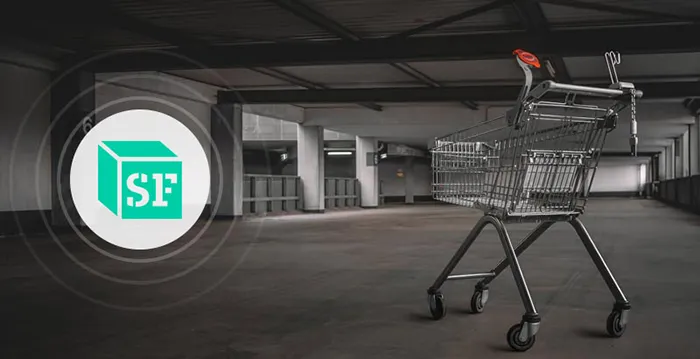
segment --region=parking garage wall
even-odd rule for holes
[[[593,181],[590,192],[592,196],[598,196],[633,197],[638,196],[643,184],[644,179],[640,175],[640,166],[643,160],[636,158],[624,158],[626,157],[614,158],[602,158],[600,162]]]
[[[410,183],[413,187],[414,201],[429,201],[432,197],[431,190],[432,172],[431,165],[429,159],[415,157],[411,166],[407,166],[405,157],[383,159],[379,164],[380,193],[386,203],[393,202],[405,202],[407,177],[411,177]]]
[[[114,113],[135,108],[148,108],[169,114],[180,121],[197,136],[209,159],[210,153],[210,142],[208,135],[210,128],[210,109],[216,98],[216,88],[195,82],[182,79],[176,79],[166,75],[155,73],[139,73],[135,74],[97,74],[96,79],[98,87],[96,91],[96,118],[98,122]]]
[[[14,215],[11,211],[26,213],[35,213],[40,210],[47,210],[51,208],[51,195],[50,138],[48,134],[50,122],[50,93],[51,73],[49,69],[38,66],[26,66],[32,62],[25,58],[16,58],[16,62],[0,55],[0,120],[0,227],[14,227]],[[47,135],[45,145],[41,149],[41,140]]]

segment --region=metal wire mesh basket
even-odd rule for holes
[[[630,105],[634,106],[636,97],[642,95],[631,88],[600,88],[563,84],[546,81],[530,91],[530,76],[517,105],[502,116],[436,139],[432,150],[433,183],[432,192],[436,200],[468,207],[478,208],[503,220],[532,217],[576,215],[583,212],[607,133],[616,127],[619,112]],[[608,101],[606,106],[580,104],[577,95],[594,96]],[[632,139],[636,146],[636,122]]]

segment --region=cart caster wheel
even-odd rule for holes
[[[472,313],[481,313],[483,312],[485,303],[484,298],[484,291],[478,290],[476,290],[471,298],[470,307]]]
[[[441,293],[429,294],[429,302],[430,312],[434,320],[439,320],[443,318],[446,314],[446,309],[443,296]]]
[[[626,324],[624,325],[621,324],[621,320],[622,312],[618,310],[613,310],[607,318],[606,328],[608,333],[611,337],[621,337],[624,333],[626,328]]]
[[[519,339],[519,336],[522,328],[522,324],[520,323],[512,326],[509,330],[507,334],[507,340],[509,345],[513,350],[521,352],[527,351],[529,349],[534,345],[535,341],[535,336],[530,337],[524,342]]]

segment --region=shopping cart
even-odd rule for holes
[[[572,225],[613,295],[616,301],[607,320],[607,332],[614,337],[620,337],[625,331],[630,305],[584,226],[578,218],[583,212],[607,134],[616,128],[620,112],[628,107],[630,116],[630,144],[632,155],[636,155],[638,140],[636,134],[636,100],[643,95],[633,84],[618,81],[615,66],[620,63],[619,53],[610,52],[605,55],[612,84],[607,88],[582,86],[545,81],[531,89],[532,69],[541,67],[535,55],[517,49],[514,53],[526,80],[515,106],[502,117],[486,121],[436,140],[432,149],[433,197],[440,201],[483,210],[484,214],[472,230],[428,291],[430,310],[434,319],[440,319],[446,315],[444,296],[439,290],[446,280],[481,279],[476,285],[470,304],[472,313],[481,313],[489,297],[489,284],[507,267],[511,268],[525,311],[521,321],[511,327],[507,334],[507,341],[514,350],[525,351],[533,346],[540,321],[517,257],[556,222],[566,221]],[[453,275],[453,270],[488,223],[495,227],[505,252],[505,259],[489,272]],[[514,248],[504,224],[529,221],[540,223]],[[581,97],[585,97],[587,104],[582,104]]]

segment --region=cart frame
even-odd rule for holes
[[[548,80],[531,89],[532,76],[530,68],[540,66],[536,56],[521,50],[516,50],[517,61],[525,73],[526,80],[516,105],[504,115],[508,126],[515,128],[523,124],[524,117],[532,116],[527,108],[551,93],[566,93],[567,99],[563,106],[572,105],[570,94],[587,95],[615,100],[605,117],[598,122],[606,127],[598,148],[594,148],[590,153],[579,153],[577,159],[591,160],[592,173],[578,171],[571,175],[571,185],[563,186],[569,195],[559,202],[561,210],[545,209],[540,211],[530,208],[519,212],[515,209],[523,194],[514,189],[508,193],[501,205],[493,205],[496,184],[482,193],[487,198],[482,201],[469,183],[446,195],[438,191],[434,184],[434,194],[438,199],[471,207],[482,209],[484,214],[465,239],[427,291],[431,314],[437,321],[446,315],[444,296],[439,289],[447,280],[479,279],[470,303],[472,313],[481,313],[489,297],[489,284],[508,267],[510,267],[525,310],[520,322],[512,326],[507,334],[507,342],[515,351],[526,351],[533,346],[541,321],[517,258],[556,222],[568,222],[574,229],[614,298],[613,308],[607,319],[607,333],[613,337],[620,337],[625,331],[631,306],[590,235],[579,218],[583,211],[606,134],[616,127],[618,112],[627,107],[631,107],[630,143],[632,155],[636,155],[637,148],[635,100],[643,95],[633,84],[618,82],[615,66],[620,63],[620,55],[610,52],[605,55],[612,84],[610,88],[600,88],[556,83]],[[494,225],[506,255],[491,271],[481,273],[451,274],[488,223]],[[437,146],[433,150],[434,169],[437,161],[451,159],[444,153],[459,153],[466,169],[455,168],[455,172],[463,171],[467,177],[461,177],[462,182],[474,177],[477,184],[485,179],[479,171],[473,171],[468,167],[473,165],[472,158],[478,158],[482,153],[477,148],[489,148],[480,145],[476,142],[448,143],[449,148],[436,139]],[[505,223],[526,221],[539,223],[515,248],[506,229]],[[508,180],[511,186],[523,186],[522,174],[519,180]],[[458,145],[460,151],[446,151]],[[500,172],[489,180],[498,181]],[[555,151],[564,159],[563,150]],[[498,171],[503,171],[504,165],[499,163]],[[527,149],[530,156],[538,151]],[[481,161],[489,161],[488,156],[483,156]]]

